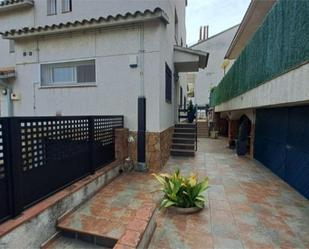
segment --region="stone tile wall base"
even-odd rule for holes
[[[146,164],[149,168],[150,171],[157,171],[163,168],[169,158],[170,154],[170,149],[172,140],[173,126],[161,132],[146,132]],[[129,137],[131,136],[134,141],[128,144],[128,149],[129,155],[132,160],[137,164],[137,132],[133,131],[129,131]]]

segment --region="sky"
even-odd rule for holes
[[[209,25],[209,36],[212,36],[233,26],[240,23],[249,5],[250,0],[188,0],[188,4],[186,10],[186,20],[187,42],[189,46],[197,42],[199,38],[199,30],[200,26]]]

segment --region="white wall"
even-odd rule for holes
[[[309,86],[308,82],[309,76],[309,64],[307,63],[278,77],[259,86],[245,93],[219,105],[215,107],[215,111],[218,112],[235,110],[252,108],[256,108],[270,106],[283,106],[299,104],[304,103],[309,103]]]
[[[139,94],[140,75],[139,68],[129,68],[129,55],[138,55],[140,46],[140,31],[138,26],[127,28],[107,30],[98,33],[88,32],[80,34],[73,34],[42,38],[35,40],[21,40],[16,43],[16,67],[18,74],[14,87],[14,91],[20,94],[22,100],[14,102],[14,115],[19,116],[30,115],[55,115],[57,111],[65,115],[81,115],[102,114],[125,115],[125,126],[133,130],[137,130],[137,98]],[[96,74],[97,86],[87,87],[59,88],[40,88],[40,63],[96,58]],[[145,24],[145,91],[148,105],[147,114],[147,129],[154,131],[159,131],[159,105],[157,101],[159,97],[159,69],[160,55],[158,43],[153,41],[159,40],[159,22]],[[32,51],[34,55],[24,57],[22,51]]]
[[[0,67],[13,67],[15,64],[15,54],[13,53],[9,53],[9,41],[7,40],[0,39]]]
[[[210,89],[215,86],[220,82],[224,75],[224,71],[221,67],[222,63],[223,63],[225,54],[237,30],[238,26],[236,26],[220,33],[204,41],[192,46],[192,50],[193,49],[201,50],[209,53],[209,57],[208,64],[206,69],[200,69],[198,73],[196,73],[195,86],[195,100],[196,104],[201,105],[205,105],[209,103],[209,99]],[[231,60],[226,70],[226,73],[234,62]]]
[[[175,9],[172,9],[169,14],[170,24],[166,26],[161,24],[160,49],[160,98],[158,99],[160,107],[160,129],[161,131],[173,126],[177,118],[177,111],[179,99],[177,92],[179,88],[179,83],[175,82],[175,78],[173,77],[172,86],[172,102],[168,104],[165,100],[165,63],[167,63],[171,69],[174,76],[175,71],[173,61],[173,54],[174,46],[176,43],[176,41],[179,46],[181,37],[184,44],[186,44],[185,29],[185,1],[175,0],[176,6],[176,10],[178,18],[179,32],[178,41],[175,40],[175,28],[174,24],[175,16]]]
[[[14,91],[21,94],[21,100],[14,102],[14,115],[55,115],[57,111],[65,115],[114,114],[125,114],[125,125],[132,130],[137,130],[137,97],[139,93],[140,75],[139,68],[133,70],[129,66],[129,55],[139,55],[140,43],[140,31],[136,25],[132,30],[110,30],[99,33],[85,32],[81,34],[68,34],[59,36],[48,36],[36,39],[30,38],[17,41],[16,46],[16,51],[13,55],[16,64],[17,78],[14,84]],[[37,26],[99,17],[137,11],[152,10],[158,7],[162,8],[168,15],[171,24],[165,25],[158,21],[145,23],[145,48],[144,65],[145,93],[147,100],[147,131],[162,131],[174,124],[175,103],[169,104],[165,102],[165,61],[169,64],[173,72],[173,45],[181,41],[186,42],[185,24],[185,0],[94,0],[85,2],[84,0],[74,0],[72,12],[64,14],[60,13],[60,0],[57,0],[58,6],[58,14],[53,16],[46,16],[46,1],[36,0],[33,8],[24,13],[15,11],[0,18],[1,30],[31,26]],[[47,89],[40,87],[40,63],[74,60],[96,58],[97,86],[88,87],[58,88]],[[175,9],[178,17],[179,33],[177,42],[175,39],[175,30],[174,26]],[[7,49],[1,39],[0,49],[4,54]],[[0,63],[13,64],[1,56]],[[32,56],[24,56],[22,52],[32,52]],[[21,13],[23,22],[19,22]],[[175,96],[175,88],[172,95]]]
[[[4,31],[7,30],[20,28],[30,26],[31,28],[34,24],[34,9],[30,9],[26,8],[28,9],[21,9],[17,11],[13,11],[3,12],[0,13],[0,31]],[[0,67],[10,67],[15,66],[15,54],[13,53],[9,53],[9,41],[4,39],[0,39]]]

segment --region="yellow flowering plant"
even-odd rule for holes
[[[163,191],[164,195],[161,201],[160,208],[166,208],[172,206],[184,208],[188,208],[195,207],[203,208],[205,201],[205,197],[201,194],[209,188],[208,182],[208,178],[206,177],[201,181],[199,183],[197,175],[192,174],[187,178],[181,175],[178,168],[173,174],[169,174],[165,173],[161,174],[152,174],[162,186],[161,190]]]

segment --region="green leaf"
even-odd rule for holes
[[[202,202],[196,201],[195,204],[195,206],[200,208],[204,208],[204,203]]]
[[[156,174],[152,174],[157,180],[157,181],[163,185],[165,185],[166,182],[164,178]]]
[[[176,203],[167,199],[163,199],[161,202],[161,203],[160,207],[163,208],[164,207],[165,208],[175,205]]]
[[[202,196],[197,196],[195,199],[202,202],[205,202],[205,198]]]

